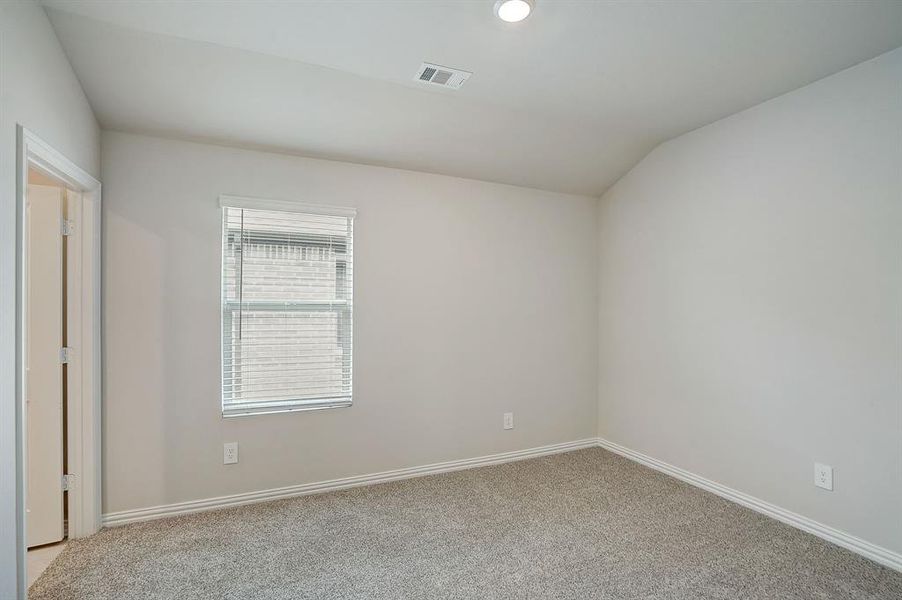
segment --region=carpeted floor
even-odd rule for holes
[[[514,463],[108,529],[88,539],[72,541],[30,590],[30,600],[225,599],[503,598],[644,599],[902,599],[902,575],[819,539],[597,448]]]

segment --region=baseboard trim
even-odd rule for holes
[[[902,555],[811,519],[700,476],[680,468],[599,437],[598,446],[663,473],[671,476],[765,515],[842,547],[892,569],[902,572]]]
[[[700,488],[842,547],[892,569],[902,572],[902,555],[752,496],[602,438],[590,438],[509,452],[337,479],[259,491],[103,514],[102,526],[111,527],[132,523],[275,500],[333,491],[522,460],[597,446]]]
[[[225,508],[345,489],[473,468],[517,461],[597,446],[597,437],[466,459],[450,461],[306,484],[204,499],[138,509],[107,513],[102,516],[102,524],[106,527]]]

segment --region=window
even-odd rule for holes
[[[352,266],[353,210],[223,197],[222,356],[222,408],[224,416],[349,406],[352,400]]]

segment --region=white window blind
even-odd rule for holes
[[[255,202],[223,199],[222,354],[222,408],[224,416],[343,406],[351,405],[352,398],[352,343],[353,211],[338,209],[334,215],[321,207],[311,207],[312,212],[279,210],[253,208]]]

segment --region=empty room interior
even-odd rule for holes
[[[890,0],[0,0],[0,600],[577,599],[902,600],[902,1]]]

